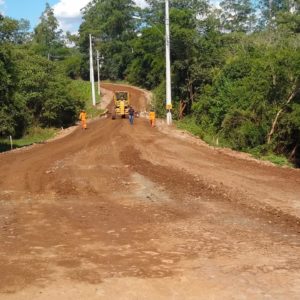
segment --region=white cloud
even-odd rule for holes
[[[148,5],[147,4],[145,0],[135,0],[136,4],[141,7],[144,8]]]
[[[60,27],[65,31],[69,31],[73,32],[77,30],[77,28],[81,21],[81,12],[80,10],[86,6],[90,1],[91,0],[60,0],[58,3],[53,6],[54,12],[60,24]]]
[[[57,4],[53,6],[56,16],[60,18],[73,18],[80,17],[81,14],[80,11],[83,8],[91,1],[89,0],[60,0]]]
[[[5,0],[0,0],[0,5],[4,5],[5,4]]]
[[[80,10],[86,6],[91,0],[60,0],[58,3],[53,6],[54,12],[60,24],[60,27],[65,31],[69,31],[73,32],[77,30],[80,23],[82,19],[81,18],[81,12]],[[142,7],[146,7],[146,1],[144,0],[135,0],[136,4]],[[4,0],[0,0],[0,3],[5,1]]]

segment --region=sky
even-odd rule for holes
[[[92,0],[0,0],[0,11],[6,16],[16,19],[21,19],[21,18],[29,20],[32,28],[34,28],[38,23],[41,15],[45,8],[46,3],[47,1],[54,10],[56,16],[60,23],[61,28],[65,31],[76,32],[81,21],[81,16],[80,9],[86,6],[87,3]],[[142,7],[145,7],[145,0],[135,0],[136,4]]]

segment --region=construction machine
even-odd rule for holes
[[[125,118],[127,117],[129,113],[130,97],[129,92],[125,91],[116,91],[114,94],[114,108],[112,114],[112,119],[116,119],[119,116],[123,118]]]

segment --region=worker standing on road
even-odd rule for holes
[[[87,119],[87,115],[85,111],[86,110],[82,110],[79,116],[80,122],[81,120],[82,129],[87,129],[87,125],[86,121]]]
[[[155,116],[156,118],[155,113],[153,109],[151,109],[149,114],[149,118],[151,127],[154,127],[155,125]]]
[[[134,114],[135,112],[132,106],[130,106],[128,113],[129,111],[129,121],[132,126],[133,124],[134,118]]]

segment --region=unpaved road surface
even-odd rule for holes
[[[151,128],[145,118],[136,119],[134,126],[130,126],[127,120],[113,120],[106,118],[89,122],[86,132],[79,128],[64,137],[48,143],[0,155],[1,175],[0,182],[0,299],[44,300],[111,299],[133,300],[148,299],[154,300],[167,299],[300,299],[300,174],[298,170],[280,168],[245,159],[238,154],[208,147],[196,139],[162,124],[157,128]],[[131,91],[133,104],[139,111],[147,108],[142,91],[106,84],[106,90],[127,89]]]

